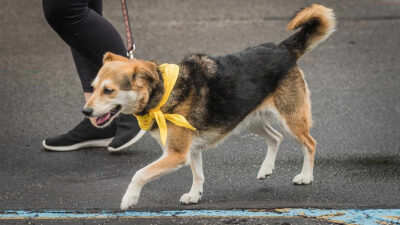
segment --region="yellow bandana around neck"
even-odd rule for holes
[[[168,120],[176,125],[194,130],[197,130],[192,126],[191,126],[184,116],[177,114],[164,114],[161,110],[161,108],[167,101],[175,84],[179,74],[179,66],[175,64],[161,64],[158,68],[162,74],[164,82],[164,94],[160,102],[156,108],[150,109],[148,113],[142,116],[134,114],[138,121],[140,128],[144,130],[149,130],[153,124],[154,120],[155,119],[160,131],[160,139],[164,147],[166,142],[167,136],[167,127],[166,120]]]

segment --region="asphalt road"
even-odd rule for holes
[[[320,2],[334,9],[338,19],[338,28],[334,35],[312,52],[302,58],[299,64],[304,71],[312,96],[314,126],[311,133],[317,141],[314,183],[305,187],[292,185],[292,178],[301,170],[302,160],[301,150],[292,138],[285,134],[277,159],[275,172],[270,179],[261,181],[255,178],[265,155],[266,144],[258,137],[246,132],[231,137],[223,144],[203,154],[205,175],[204,195],[201,204],[189,206],[179,205],[179,198],[191,188],[191,168],[186,167],[150,183],[143,189],[139,204],[132,210],[280,208],[284,207],[349,208],[400,208],[400,202],[400,37],[400,0],[369,1],[332,1]],[[118,209],[121,198],[134,172],[161,156],[160,146],[148,135],[122,154],[111,154],[100,148],[61,153],[44,151],[41,145],[43,138],[65,132],[82,119],[80,111],[84,103],[80,83],[68,48],[44,20],[40,0],[2,0],[0,10],[0,209],[66,209],[75,210]],[[176,63],[186,55],[197,52],[219,55],[238,51],[246,47],[267,42],[280,42],[290,35],[284,31],[290,17],[299,9],[313,2],[304,0],[244,1],[239,0],[203,1],[140,1],[129,2],[130,15],[137,46],[136,57],[166,62]],[[123,33],[123,24],[118,1],[104,1],[104,15]]]

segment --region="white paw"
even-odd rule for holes
[[[273,171],[273,167],[269,166],[267,167],[261,167],[258,173],[257,178],[257,179],[261,180],[266,179],[271,175],[272,175]]]
[[[311,175],[306,174],[302,173],[298,174],[298,175],[294,177],[293,182],[295,184],[310,184],[313,180],[313,176]]]
[[[183,204],[195,204],[199,202],[201,198],[202,194],[202,192],[197,192],[193,194],[190,192],[185,194],[180,198],[180,202]]]
[[[127,210],[132,206],[137,204],[139,199],[139,196],[137,195],[133,195],[126,193],[125,194],[122,199],[121,205],[120,206],[121,210]]]

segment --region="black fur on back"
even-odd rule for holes
[[[284,47],[279,47],[275,44],[267,43],[255,47],[251,47],[237,53],[216,57],[212,57],[200,54],[187,57],[182,61],[181,66],[189,74],[178,79],[176,88],[180,93],[181,100],[187,96],[191,90],[195,90],[195,101],[193,101],[193,110],[190,116],[190,122],[194,124],[198,130],[206,130],[213,127],[223,128],[227,131],[232,129],[236,126],[269,95],[276,89],[280,80],[283,79],[290,69],[296,66],[296,57],[291,51]],[[207,66],[211,61],[215,66],[215,71],[211,71]],[[203,62],[207,59],[207,63]]]

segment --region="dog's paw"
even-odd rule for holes
[[[262,180],[267,179],[271,174],[272,176],[273,170],[274,169],[270,166],[265,166],[267,167],[262,166],[259,171],[257,177],[257,179]]]
[[[308,175],[303,173],[302,173],[298,174],[298,175],[294,177],[293,182],[295,184],[300,184],[298,185],[305,184],[309,184],[313,181],[313,177],[312,175]]]
[[[180,198],[180,202],[183,204],[195,204],[199,202],[201,200],[202,192],[190,193],[190,192],[185,194]]]
[[[137,195],[131,195],[127,193],[125,193],[124,198],[123,196],[121,204],[120,206],[121,210],[127,210],[132,206],[137,204],[139,199],[139,196]]]

